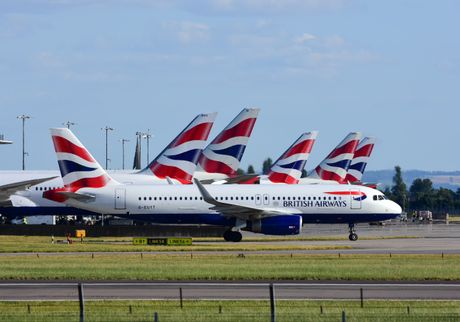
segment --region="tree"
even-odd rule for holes
[[[434,199],[435,207],[437,210],[448,211],[455,209],[455,194],[452,190],[443,188],[439,188],[441,189],[437,190],[435,196],[434,194]]]
[[[391,194],[392,200],[399,204],[402,208],[404,212],[406,207],[407,189],[406,185],[403,181],[401,167],[399,166],[395,166],[395,174],[393,178],[393,186],[391,189]]]
[[[268,174],[273,162],[271,158],[267,158],[263,163],[263,165],[262,170],[263,174]]]
[[[244,175],[244,170],[240,168],[239,167],[236,171],[236,174],[239,176]]]
[[[432,183],[430,179],[415,179],[412,184],[409,190],[410,192],[410,208],[415,210],[419,210],[430,209],[433,207],[435,199],[435,191],[433,188]]]
[[[254,167],[251,165],[249,165],[247,170],[247,174],[254,174],[255,172]]]

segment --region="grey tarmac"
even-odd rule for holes
[[[182,288],[184,300],[260,300],[269,299],[269,283],[239,282],[98,282],[92,282],[82,283],[86,300],[179,300],[179,289]],[[363,289],[363,299],[416,300],[460,300],[460,283],[441,283],[433,282],[411,283],[388,283],[336,282],[332,281],[322,282],[273,282],[277,299],[290,300],[302,300],[306,299],[319,300],[360,300],[360,290]],[[31,301],[78,300],[77,282],[37,282],[33,283],[15,282],[1,282],[0,287],[0,301]]]

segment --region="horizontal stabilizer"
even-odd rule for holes
[[[67,191],[61,191],[56,193],[64,196],[69,199],[73,199],[75,200],[84,202],[91,201],[95,200],[95,196],[87,194],[73,192]]]

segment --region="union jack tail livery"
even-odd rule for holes
[[[256,108],[250,108],[246,109],[243,109],[227,126],[205,149],[202,153],[199,160],[199,168],[203,171],[210,173],[220,173],[230,176],[235,174],[237,170],[256,121],[260,109]]]
[[[361,137],[361,132],[350,132],[345,138],[312,172],[307,176],[310,178],[325,180],[332,180],[341,183],[345,183],[346,175]]]
[[[302,174],[304,168],[316,139],[318,132],[316,131],[312,131],[301,135],[284,153],[272,166],[268,174],[268,179],[274,183],[297,184]]]
[[[106,172],[77,138],[68,128],[51,128],[52,139],[56,153],[59,167],[65,188],[65,190],[75,192],[82,188],[100,188],[110,184],[117,184]]]
[[[152,174],[161,179],[170,178],[185,184],[190,184],[199,158],[205,145],[214,122],[217,113],[211,113],[209,114],[201,114],[196,117],[163,151],[144,169],[139,173],[148,174]]]
[[[369,160],[375,144],[375,138],[371,137],[365,137],[359,144],[356,150],[352,161],[348,170],[347,176],[345,181],[350,183],[361,182],[362,177],[366,167]]]

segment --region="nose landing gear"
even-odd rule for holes
[[[349,240],[352,241],[356,241],[358,238],[358,236],[355,231],[354,224],[355,223],[349,223]]]

